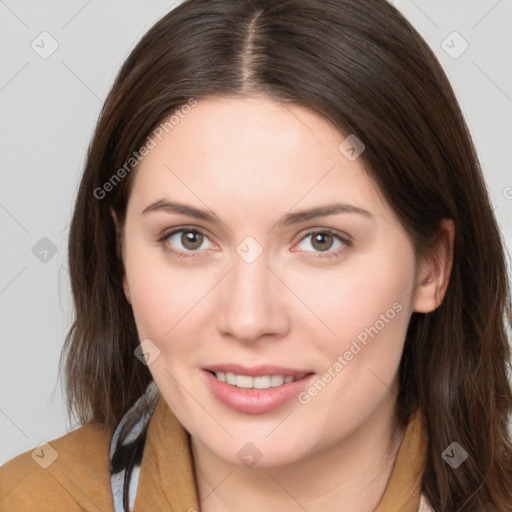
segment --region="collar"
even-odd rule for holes
[[[139,512],[148,512],[156,510],[170,510],[174,512],[199,512],[198,494],[190,443],[190,435],[180,423],[160,393],[149,424],[140,471],[137,470],[134,485],[137,490],[134,511]],[[399,450],[387,487],[375,512],[416,512],[420,503],[421,491],[421,481],[426,461],[427,450],[425,421],[419,410],[412,414]]]

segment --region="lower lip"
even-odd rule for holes
[[[283,405],[299,394],[309,383],[315,374],[309,374],[299,380],[288,383],[278,386],[265,389],[254,389],[240,388],[220,381],[213,374],[206,370],[203,370],[208,386],[215,397],[222,403],[228,407],[238,412],[257,414],[271,411]]]

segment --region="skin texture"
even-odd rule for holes
[[[202,510],[301,510],[332,510],[371,511],[376,507],[386,486],[404,431],[392,431],[398,385],[397,373],[409,320],[413,311],[428,312],[438,307],[444,295],[451,267],[453,224],[442,223],[438,245],[429,258],[419,262],[409,237],[363,167],[361,158],[351,162],[337,147],[346,137],[315,113],[303,107],[287,106],[262,97],[215,97],[202,100],[145,158],[136,172],[124,226],[117,225],[125,269],[124,292],[133,309],[140,340],[150,339],[161,352],[149,368],[168,405],[192,436],[192,448]],[[258,414],[235,412],[218,401],[207,388],[201,368],[215,363],[236,363],[252,366],[265,363],[309,370],[322,377],[364,329],[374,325],[394,305],[399,310],[368,342],[307,405],[294,398],[274,411]],[[372,217],[349,213],[321,217],[282,227],[277,222],[286,213],[340,201],[369,211]],[[158,212],[140,214],[149,205],[161,199],[173,200],[212,210],[223,222],[216,224],[174,213]],[[236,454],[249,441],[263,454],[255,467],[246,468]],[[263,252],[249,264],[236,251],[247,236],[252,236]],[[207,236],[187,242],[184,231],[158,242],[167,233],[180,227],[202,229]],[[335,238],[316,245],[308,230],[322,233],[328,228],[350,241],[349,245]],[[178,258],[165,247],[191,255]]]

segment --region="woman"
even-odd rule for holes
[[[64,350],[69,405],[84,425],[71,433],[11,460],[1,470],[0,510],[200,510],[204,512],[235,510],[466,511],[512,510],[512,452],[507,426],[512,397],[506,373],[511,360],[506,332],[511,314],[503,246],[472,142],[450,85],[430,49],[400,13],[383,0],[282,0],[188,0],[161,19],[144,37],[125,62],[106,101],[91,144],[74,211],[69,240],[69,267],[77,316]]]

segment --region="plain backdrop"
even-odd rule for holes
[[[69,222],[87,147],[102,104],[120,66],[141,36],[162,16],[180,2],[161,0],[130,1],[122,0],[0,0],[0,324],[1,346],[0,371],[0,464],[20,453],[64,434],[77,426],[68,421],[58,376],[58,363],[62,344],[73,319],[66,251]],[[436,53],[454,88],[475,141],[495,209],[509,252],[512,245],[512,0],[399,0],[393,2],[419,31]]]

